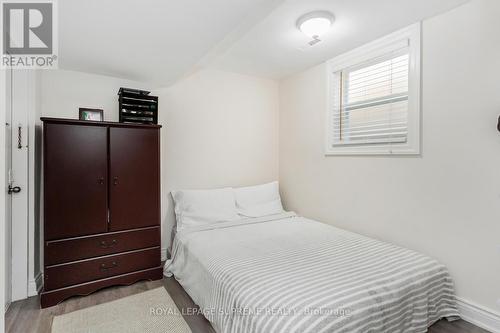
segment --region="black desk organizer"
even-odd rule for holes
[[[149,96],[150,92],[141,90],[126,88],[120,88],[118,93],[119,97],[119,122],[124,123],[158,124],[158,96]]]

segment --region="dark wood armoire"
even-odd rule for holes
[[[160,125],[129,124],[48,118],[41,118],[43,122],[43,152],[44,284],[41,300],[41,307],[52,306],[71,296],[85,295],[107,286],[131,284],[142,279],[162,279],[161,255],[160,204]]]

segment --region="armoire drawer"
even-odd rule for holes
[[[82,260],[77,262],[50,266],[45,267],[44,286],[45,290],[52,290],[64,287],[86,282],[144,269],[160,266],[161,260],[160,247],[129,252],[121,254],[106,256],[93,259]]]
[[[161,239],[159,227],[150,228],[130,231],[109,233],[93,236],[75,238],[64,240],[50,241],[46,242],[45,251],[45,265],[47,266],[100,256],[151,247],[160,246]]]

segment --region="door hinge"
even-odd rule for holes
[[[22,126],[20,123],[18,126],[18,143],[17,147],[18,149],[22,149]]]

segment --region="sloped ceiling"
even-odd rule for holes
[[[466,0],[229,0],[65,0],[59,2],[59,62],[60,68],[113,76],[151,83],[157,86],[167,86],[200,67],[212,67],[241,73],[278,79],[307,68],[369,41],[421,20],[449,10],[468,1]],[[335,15],[336,21],[321,43],[313,47],[307,46],[308,38],[295,28],[297,17],[314,10],[329,10]]]
[[[100,74],[153,83],[159,86],[169,85],[190,71],[207,53],[240,25],[248,17],[263,12],[268,13],[278,1],[260,0],[59,0],[58,4],[59,18],[59,68]]]
[[[427,18],[449,10],[468,1],[465,0],[312,0],[288,0],[278,7],[246,34],[233,44],[231,48],[216,59],[212,65],[222,69],[273,78],[280,78],[305,69],[373,40]],[[322,37],[323,41],[311,47],[307,44],[310,39],[296,28],[296,19],[304,14],[316,10],[327,10],[335,15],[335,21],[329,32]]]

